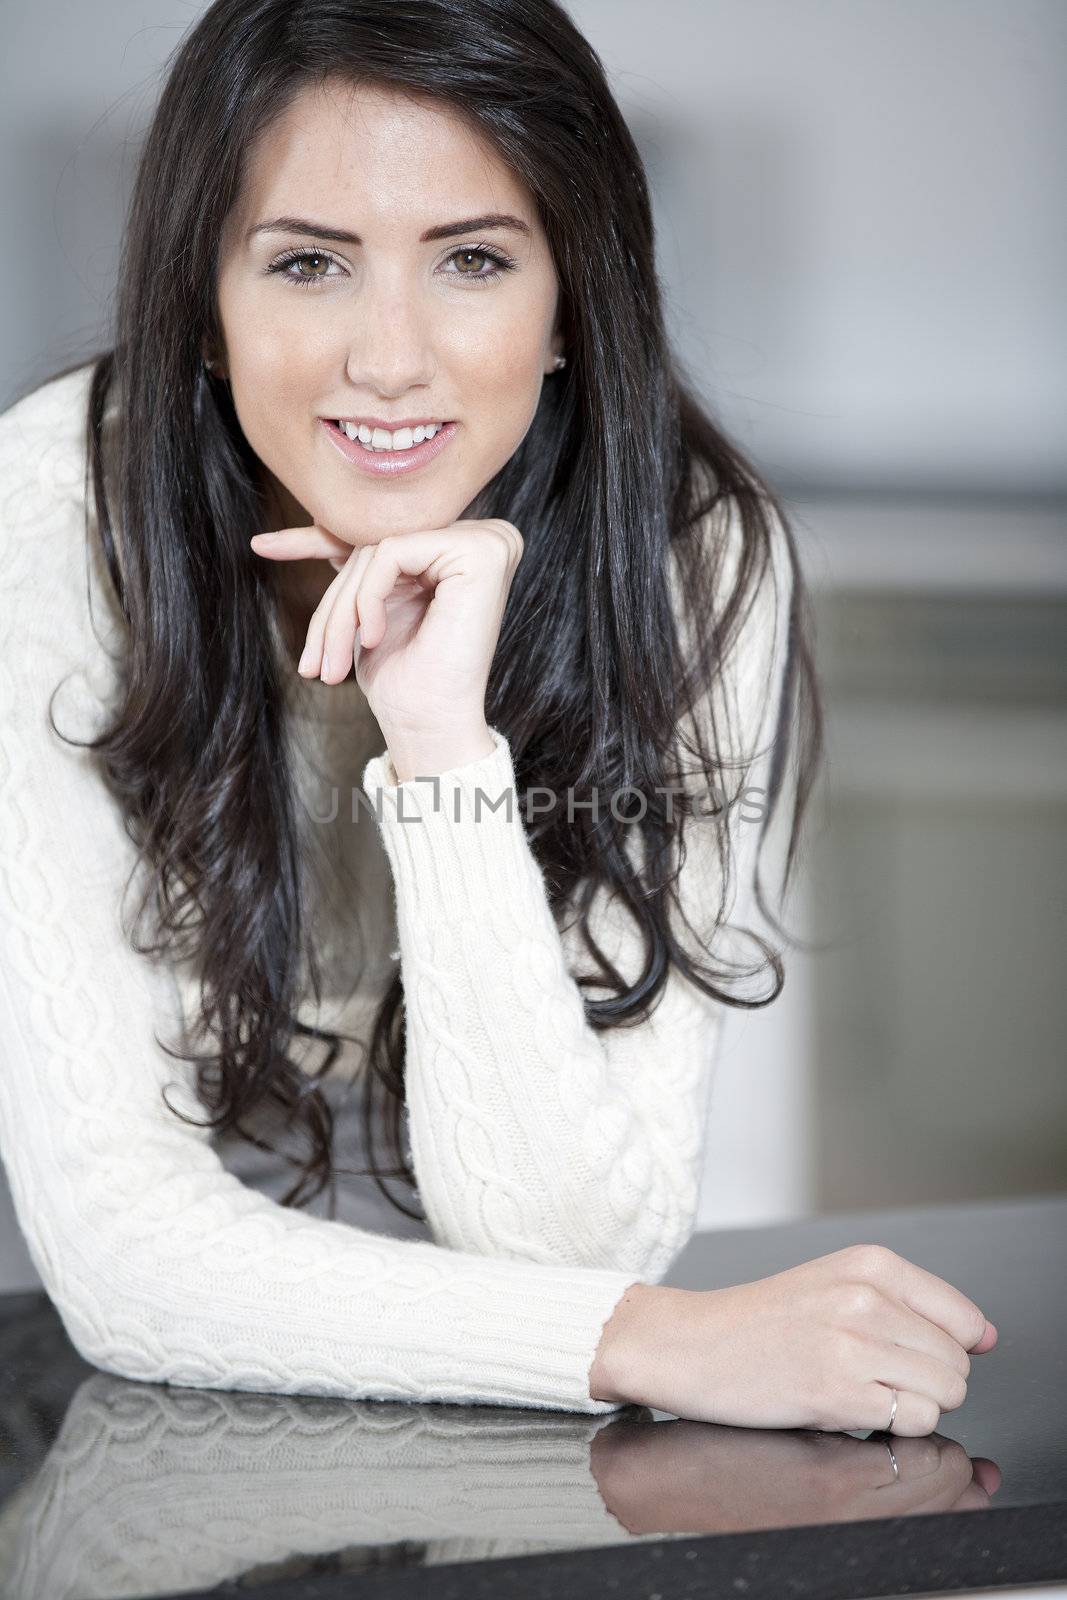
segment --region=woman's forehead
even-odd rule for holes
[[[518,215],[535,233],[538,211],[527,188],[482,133],[462,113],[429,96],[414,97],[385,85],[309,85],[261,134],[247,154],[241,191],[232,220],[243,232],[269,215],[314,215],[352,231],[414,234],[445,221],[496,212]]]

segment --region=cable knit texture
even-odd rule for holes
[[[342,1098],[359,1078],[364,1033],[399,958],[406,994],[408,1119],[412,1159],[428,1227],[356,1198],[344,1221],[279,1206],[268,1174],[233,1144],[175,1118],[161,1098],[199,1117],[192,1070],[160,1049],[193,1014],[196,984],[180,964],[150,961],[131,950],[120,912],[134,901],[136,853],[93,754],[62,742],[47,724],[50,696],[57,727],[77,739],[99,732],[112,709],[123,630],[84,496],[87,366],[41,387],[0,418],[0,1146],[28,1252],[78,1351],[106,1373],[208,1389],[523,1406],[602,1413],[618,1407],[589,1397],[588,1374],[604,1325],[628,1284],[660,1280],[693,1229],[721,1007],[674,975],[654,1015],[639,1027],[593,1032],[572,974],[590,967],[574,928],[557,928],[517,802],[508,740],[494,728],[492,753],[437,777],[400,783],[354,674],[336,687],[292,677],[286,725],[314,897],[308,906],[328,974],[322,1006],[302,1005],[304,1019],[354,1034],[326,1082]],[[738,785],[764,785],[784,658],[785,561],[781,549],[749,615],[723,684],[751,766]],[[691,911],[716,905],[715,852],[694,826],[681,890]],[[630,924],[600,897],[594,931],[629,979],[638,976],[640,949]],[[757,829],[734,807],[735,918],[748,906]]]

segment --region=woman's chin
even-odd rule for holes
[[[371,494],[364,509],[353,509],[352,505],[322,507],[322,513],[315,520],[355,548],[380,542],[385,537],[407,532],[443,529],[464,517],[475,496],[466,493],[456,497],[429,497],[416,501],[413,496],[402,504],[398,496],[389,504],[381,505],[381,497]]]

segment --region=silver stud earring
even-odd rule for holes
[[[554,363],[553,370],[558,371],[562,369],[566,365],[567,357],[558,353],[554,359]]]

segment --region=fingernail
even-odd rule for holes
[[[313,651],[310,645],[307,645],[298,663],[298,671],[302,673],[306,672],[310,670],[313,662]]]
[[[329,670],[329,659],[328,655],[324,650],[323,654],[320,677],[324,681],[328,678]]]

